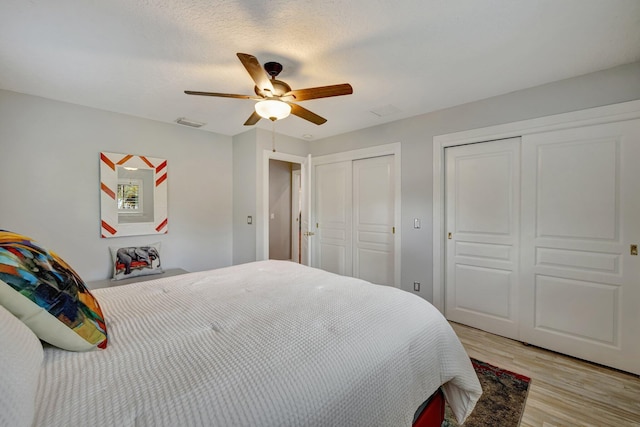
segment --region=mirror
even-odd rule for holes
[[[136,155],[101,152],[100,157],[101,218],[101,237],[105,238],[125,236],[153,234],[164,234],[168,232],[167,210],[167,161],[163,159]]]
[[[116,171],[118,180],[117,184],[116,199],[116,203],[118,211],[118,223],[150,223],[154,221],[154,170],[152,169],[143,169],[126,166],[116,166]]]

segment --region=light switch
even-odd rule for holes
[[[275,219],[275,214],[273,213],[270,214],[270,218],[271,220]]]
[[[419,218],[414,218],[414,229],[420,229],[421,227],[421,223]]]
[[[247,216],[247,224],[252,224],[252,216]]]

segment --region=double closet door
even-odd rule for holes
[[[395,182],[394,155],[315,165],[315,189],[314,193],[315,231],[314,266],[338,274],[360,278],[378,284],[395,285]]]
[[[446,240],[445,314],[449,319],[505,336],[640,375],[640,341],[637,330],[640,323],[640,259],[637,255],[637,246],[640,242],[640,184],[636,175],[640,159],[640,119],[529,135],[519,138],[446,148],[446,222],[450,239]]]

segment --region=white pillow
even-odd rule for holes
[[[0,304],[0,360],[3,364],[0,368],[0,426],[31,426],[35,413],[35,399],[43,357],[43,350],[41,342],[30,329]]]

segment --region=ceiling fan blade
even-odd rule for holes
[[[299,117],[309,121],[317,125],[321,125],[327,121],[326,119],[298,105],[293,103],[288,103],[291,107],[291,113]]]
[[[189,91],[184,91],[185,94],[192,95],[207,96],[218,97],[222,97],[242,99],[261,99],[263,98],[258,98],[255,96],[243,95],[234,94],[218,93],[211,92]]]
[[[249,126],[254,125],[261,119],[261,117],[258,113],[254,111],[250,117],[248,118],[244,124],[245,126]]]
[[[348,95],[353,93],[353,89],[351,85],[346,83],[342,84],[319,87],[295,90],[286,93],[282,96],[294,96],[296,101],[300,101],[337,96]]]
[[[258,88],[262,91],[266,91],[272,94],[274,93],[274,89],[272,84],[269,78],[258,61],[253,55],[241,53],[236,54],[248,72]]]

